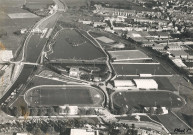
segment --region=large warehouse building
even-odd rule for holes
[[[117,89],[158,89],[158,85],[156,81],[153,79],[135,79],[131,80],[114,80],[114,87]]]
[[[156,81],[153,79],[133,79],[133,80],[135,83],[137,88],[140,89],[158,89],[158,85]]]
[[[114,87],[118,88],[127,87],[135,87],[135,85],[133,81],[131,80],[114,80]]]

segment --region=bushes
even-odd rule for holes
[[[2,36],[7,36],[7,32],[3,29],[0,29],[0,38],[4,37]]]

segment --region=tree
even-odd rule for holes
[[[4,37],[2,36],[7,36],[7,32],[3,29],[0,29],[0,38]]]
[[[150,115],[155,114],[155,111],[153,107],[150,107],[149,111]]]
[[[32,133],[35,135],[43,135],[44,134],[42,130],[38,127],[34,127],[32,130]]]
[[[38,108],[34,108],[36,107],[30,109],[30,115],[33,116],[37,116],[38,114]]]
[[[79,113],[77,114],[82,115],[86,115],[86,110],[83,108],[79,108]]]
[[[13,107],[13,108],[12,112],[14,116],[18,117],[22,115],[22,111],[20,107]]]
[[[53,134],[54,131],[55,133],[54,127],[50,126],[48,126],[46,132],[48,134]]]
[[[56,107],[56,112],[58,115],[61,111],[61,108],[60,107]]]
[[[162,114],[163,112],[163,110],[160,105],[158,105],[156,110],[156,114]]]
[[[127,113],[128,109],[126,107],[122,107],[118,110],[120,115],[125,114]]]
[[[53,107],[49,107],[47,112],[48,116],[50,116],[55,115],[55,111]]]
[[[137,135],[138,131],[136,130],[135,129],[135,124],[132,124],[131,129],[131,135]]]
[[[4,107],[3,109],[5,113],[10,114],[11,112],[10,108],[8,107]]]
[[[43,116],[47,113],[47,109],[43,107],[39,109],[38,114],[39,116]]]
[[[12,33],[16,35],[21,35],[21,31],[19,30],[15,31]]]
[[[92,108],[91,108],[87,110],[86,113],[88,115],[95,115],[96,114],[94,109]]]

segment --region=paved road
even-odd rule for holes
[[[40,57],[41,52],[42,54],[43,49],[46,44],[48,40],[46,37],[47,31],[44,36],[44,38],[41,34],[30,32],[30,33],[26,40],[24,44],[23,55],[23,57],[21,61],[24,62],[36,63]],[[20,73],[16,78],[14,82],[7,88],[7,92],[5,94],[0,100],[0,104],[1,104],[9,97],[12,92],[20,87],[27,82],[28,77],[30,76],[33,71],[35,66],[31,65],[23,65],[21,69]],[[48,28],[48,30],[51,29],[53,29],[55,25],[57,20],[60,16],[62,12],[65,12],[67,8],[65,4],[66,3],[62,3],[58,0],[54,0],[58,6],[58,10],[56,11],[51,15],[39,21],[34,27],[35,28],[43,29]]]

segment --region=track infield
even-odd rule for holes
[[[60,106],[67,105],[86,106],[102,106],[103,100],[104,102],[104,97],[103,93],[99,90],[95,88],[87,86],[69,85],[67,86],[39,86],[31,89],[26,92],[24,97],[26,102],[29,106]]]
[[[131,92],[126,91],[122,92],[117,92],[112,95],[112,98],[114,107],[124,107],[127,105],[135,107],[141,106],[148,107],[155,107],[159,105],[163,107],[170,107],[175,108],[183,106],[185,103],[184,99],[183,99],[179,96],[171,92],[167,91],[135,91]]]

